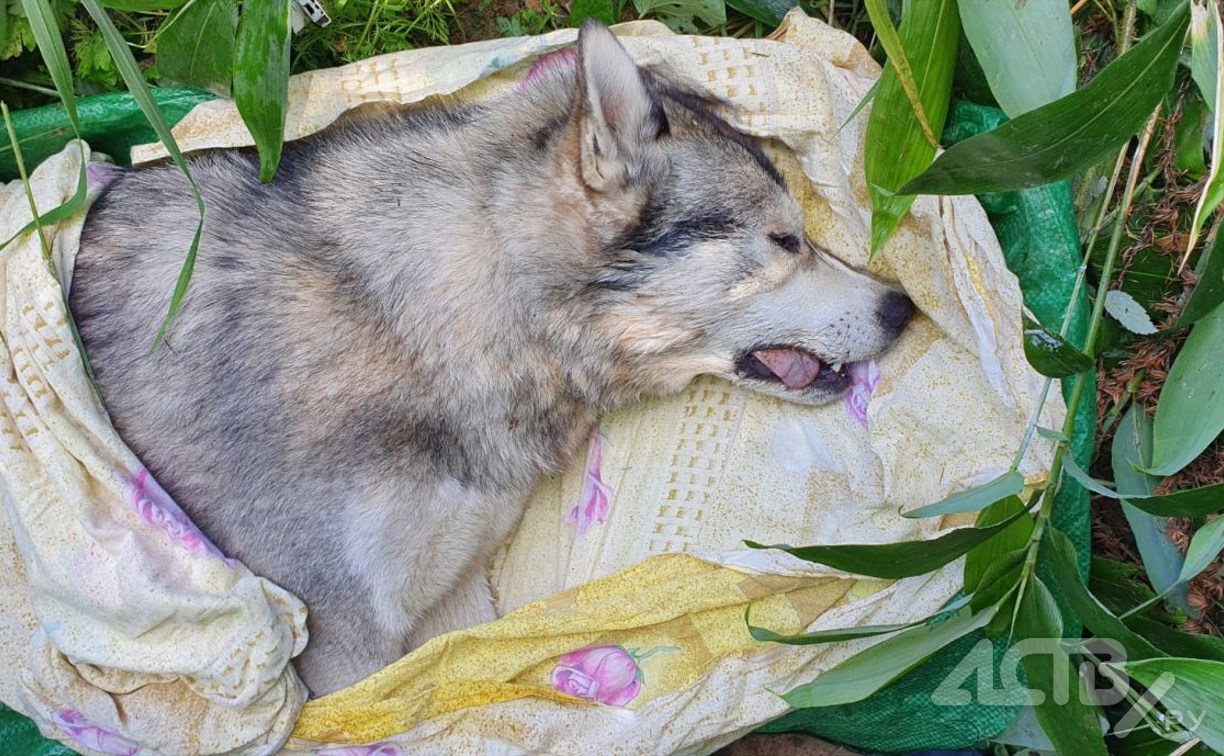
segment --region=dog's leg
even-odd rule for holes
[[[311,607],[308,623],[310,639],[303,653],[295,659],[295,665],[301,678],[314,696],[330,693],[353,684],[378,671],[402,656],[406,650],[400,640],[387,633],[371,612],[355,605],[331,606],[325,605]]]
[[[433,637],[457,630],[493,621],[497,618],[488,578],[487,559],[475,559],[450,593],[441,598],[414,627],[406,644],[409,649],[417,648]]]

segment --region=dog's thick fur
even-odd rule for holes
[[[195,276],[167,344],[149,352],[195,224],[196,209],[183,177],[170,165],[125,172],[93,207],[84,234],[69,301],[116,429],[219,548],[299,595],[309,607],[311,640],[298,668],[315,694],[330,692],[374,672],[433,635],[494,618],[485,571],[490,554],[507,539],[540,478],[561,470],[599,412],[680,389],[698,374],[711,373],[796,401],[819,403],[841,394],[848,380],[839,364],[874,356],[893,341],[911,311],[906,298],[818,253],[806,243],[800,209],[760,147],[715,116],[708,103],[657,75],[641,72],[606,28],[588,23],[573,54],[539,66],[515,94],[479,107],[449,104],[377,109],[288,146],[274,182],[260,185],[255,155],[245,151],[207,151],[190,162],[207,207]]]

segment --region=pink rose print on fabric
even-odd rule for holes
[[[403,756],[403,752],[399,747],[392,744],[376,743],[377,744],[338,747],[315,750],[316,756]]]
[[[644,677],[640,663],[654,653],[665,651],[679,651],[674,647],[657,647],[641,655],[618,645],[603,645],[590,647],[562,655],[551,674],[551,685],[555,690],[577,697],[611,706],[624,706],[637,696],[644,684]]]
[[[92,723],[83,715],[74,709],[66,709],[53,713],[52,718],[55,725],[65,734],[73,740],[89,749],[116,756],[133,756],[141,749],[138,744],[113,732]]]
[[[597,425],[591,428],[587,458],[579,504],[573,507],[566,516],[564,521],[577,524],[575,536],[585,535],[594,523],[602,523],[606,521],[611,503],[612,489],[601,480],[602,439]]]
[[[875,360],[851,363],[847,367],[851,383],[850,388],[846,396],[846,401],[849,414],[865,426],[867,422],[867,408],[872,395],[880,381],[880,375]]]
[[[224,558],[220,551],[203,535],[153,478],[143,466],[128,483],[128,500],[142,519],[168,536],[171,540],[190,553]]]

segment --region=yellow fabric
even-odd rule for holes
[[[920,198],[874,267],[903,284],[923,313],[879,364],[879,382],[868,404],[801,407],[751,394],[714,379],[700,379],[680,395],[605,417],[571,471],[542,485],[517,532],[495,563],[494,584],[502,620],[435,640],[353,688],[305,704],[285,748],[348,756],[388,756],[409,751],[449,753],[706,753],[787,710],[778,696],[876,641],[800,647],[757,644],[745,630],[744,615],[779,632],[916,620],[935,612],[960,586],[959,562],[932,574],[894,582],[859,579],[774,552],[744,550],[741,540],[801,543],[885,542],[932,537],[967,520],[904,520],[896,512],[935,501],[1007,469],[1043,383],[1025,364],[1020,339],[1021,295],[980,207],[971,197]],[[10,530],[0,529],[0,555],[16,568],[0,581],[0,660],[21,672],[22,685],[0,682],[0,699],[38,720],[48,734],[90,753],[105,738],[54,713],[71,704],[89,724],[122,739],[164,751],[254,750],[280,742],[298,711],[300,688],[283,662],[301,643],[300,604],[239,567],[179,549],[124,508],[125,490],[77,448],[101,445],[130,480],[139,468],[89,394],[63,322],[62,296],[31,235],[5,260],[5,338],[11,349],[6,419],[36,401],[55,447],[0,469]],[[870,217],[862,166],[865,112],[842,126],[880,71],[857,41],[795,11],[771,41],[674,36],[659,24],[640,22],[617,28],[634,58],[686,78],[733,105],[727,116],[744,130],[762,137],[802,202],[812,240],[852,264],[866,265]],[[351,106],[374,101],[412,102],[440,93],[471,100],[510,91],[533,57],[574,42],[569,29],[544,36],[407,52],[292,78],[287,137],[317,132]],[[186,661],[250,634],[281,639],[255,677],[219,689],[188,674]],[[231,102],[200,105],[174,129],[183,150],[251,144]],[[101,521],[112,557],[170,579],[147,585],[150,596],[100,592],[91,560]],[[11,322],[39,335],[53,322],[55,381],[24,380]],[[75,187],[75,148],[43,166],[35,179],[47,208]],[[10,186],[0,198],[0,232],[21,227],[24,199]],[[161,607],[166,621],[139,635],[118,618],[136,616],[129,603]],[[1020,469],[1034,482],[1046,475],[1051,446],[1038,438]],[[53,229],[62,270],[70,265],[80,220]],[[39,443],[12,418],[3,426],[17,447]],[[191,615],[202,595],[233,610]],[[1064,409],[1054,396],[1041,422],[1055,428]],[[48,564],[70,564],[54,586],[40,578]],[[56,477],[62,469],[81,483],[65,495]],[[156,144],[133,151],[139,161],[162,156]],[[83,644],[59,629],[65,621],[92,640]],[[159,641],[173,627],[174,648]]]

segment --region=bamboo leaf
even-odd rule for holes
[[[1204,252],[1196,269],[1199,279],[1177,322],[1177,327],[1185,327],[1197,322],[1224,303],[1224,233],[1217,233],[1213,242]]]
[[[1014,497],[1023,491],[1025,478],[1017,472],[1010,469],[1002,475],[984,484],[954,494],[936,503],[901,513],[903,517],[914,519],[977,511],[1008,497]]]
[[[1012,555],[1022,551],[1031,537],[1034,525],[1033,518],[1024,517],[1014,521],[1010,527],[996,536],[973,548],[967,553],[964,569],[964,587],[967,592],[977,591],[994,566],[1005,566]],[[995,525],[1012,517],[1025,509],[1025,504],[1018,497],[1013,495],[992,503],[981,512],[976,523],[978,527]]]
[[[1220,367],[1220,355],[1224,354],[1224,308],[1216,308],[1194,326],[1174,362],[1159,396],[1153,431],[1153,462],[1149,472],[1155,475],[1171,475],[1180,470],[1201,453],[1224,429],[1224,372]]]
[[[783,550],[803,560],[823,564],[850,573],[888,579],[896,579],[924,574],[940,568],[965,554],[971,549],[1004,531],[1021,517],[1027,516],[1028,508],[993,526],[961,528],[931,540],[921,541],[906,541],[889,544],[850,544],[792,547],[785,545],[769,546],[750,541],[744,541],[749,548]]]
[[[797,0],[727,0],[726,5],[736,11],[770,27],[778,26],[787,12],[798,4]]]
[[[1122,497],[1105,482],[1092,477],[1078,465],[1071,455],[1065,455],[1063,462],[1063,467],[1068,476],[1085,488],[1093,492],[1109,498],[1118,499]]]
[[[1094,360],[1066,341],[1061,335],[1046,329],[1026,316],[1023,320],[1023,345],[1026,359],[1035,370],[1045,376],[1055,378],[1062,378],[1092,370],[1094,366]]]
[[[1194,719],[1183,717],[1181,723],[1215,752],[1224,752],[1224,698],[1219,694],[1224,688],[1224,662],[1211,660],[1180,658],[1158,658],[1108,664],[1111,668],[1123,672],[1150,690],[1160,690],[1159,703],[1167,711],[1177,711],[1183,714],[1192,714]]]
[[[1224,512],[1224,482],[1202,487],[1148,497],[1124,497],[1123,502],[1145,512],[1162,518],[1173,517],[1190,517],[1195,518]]]
[[[896,68],[890,62],[881,76],[866,128],[865,170],[872,207],[872,254],[878,253],[912,205],[913,197],[896,196],[896,190],[931,164],[936,149],[925,135],[919,117],[906,94]],[[955,0],[927,0],[920,3],[907,3],[899,34],[926,121],[934,134],[941,133],[947,114],[960,31]]]
[[[1165,497],[1152,497],[1160,480],[1143,471],[1150,465],[1152,428],[1151,421],[1141,407],[1132,404],[1117,425],[1111,449],[1112,467],[1118,490],[1133,498],[1123,500],[1121,506],[1131,529],[1150,580],[1157,591],[1165,591],[1175,584],[1183,561],[1182,553],[1174,546],[1167,532],[1167,521],[1164,517],[1134,503],[1136,499],[1142,502]],[[1186,607],[1185,590],[1176,593],[1174,598],[1181,606]]]
[[[260,180],[264,183],[271,181],[278,167],[283,146],[290,64],[290,0],[264,0],[243,4],[236,38],[233,83],[234,101],[256,144],[260,160]]]
[[[752,637],[757,641],[780,643],[790,645],[814,645],[835,642],[841,642],[892,633],[918,626],[933,621],[934,616],[908,623],[864,626],[823,630],[797,635],[781,635],[764,628],[753,626],[749,620],[749,610],[745,609],[745,622]],[[957,599],[937,613],[936,617],[942,617],[956,612],[968,604],[970,597],[966,595]]]
[[[862,700],[890,683],[943,647],[984,626],[994,614],[994,608],[974,615],[964,610],[941,624],[914,627],[882,641],[832,668],[808,684],[792,690],[783,697],[790,706],[798,708],[838,705]]]
[[[1075,89],[1077,64],[1074,34],[1068,3],[1063,0],[959,0],[959,11],[966,36],[984,72],[991,91],[1006,114],[1013,118],[1071,93]]]
[[[1135,46],[1100,72],[1088,85],[1052,103],[1019,116],[993,130],[959,142],[947,150],[924,173],[897,190],[904,194],[975,194],[1013,190],[1041,185],[1073,176],[1115,154],[1121,145],[1137,133],[1172,87],[1175,69],[1188,21],[1187,4],[1181,4],[1166,23],[1150,33]]]
[[[1197,530],[1192,538],[1186,553],[1185,560],[1179,575],[1179,582],[1188,583],[1209,567],[1216,559],[1224,548],[1224,517],[1220,517],[1204,525]]]
[[[866,0],[865,5],[878,38],[888,57],[888,61],[896,73],[898,83],[908,100],[920,129],[932,148],[938,148],[938,141],[926,116],[911,66],[900,37],[892,22],[885,0]]]
[[[190,281],[202,231],[204,215],[204,204],[194,180],[168,125],[153,99],[145,82],[143,73],[133,56],[126,42],[97,0],[80,0],[104,36],[108,48],[120,73],[132,96],[166,148],[172,160],[189,182],[198,211],[198,220],[192,240],[178,278],[168,311],[155,337],[154,348],[160,345],[178,310]]]
[[[238,8],[236,0],[194,0],[164,26],[159,35],[157,54],[157,69],[164,80],[204,89],[226,97],[230,96],[233,73],[235,44],[238,19]]]
[[[1166,655],[1144,638],[1129,628],[1092,595],[1081,579],[1077,564],[1075,548],[1067,536],[1056,528],[1051,528],[1042,543],[1041,554],[1066,603],[1078,618],[1098,637],[1118,642],[1125,648],[1129,659],[1153,658]]]
[[[1048,589],[1034,574],[1022,594],[1016,618],[1015,631],[1017,640],[1045,640],[1042,649],[1047,653],[1028,653],[1023,656],[1022,663],[1029,686],[1044,695],[1034,712],[1044,731],[1054,744],[1056,753],[1106,756],[1107,752],[1098,720],[1097,708],[1084,703],[1081,699],[1077,673],[1061,643],[1062,623],[1058,607]],[[1054,683],[1059,678],[1071,680],[1072,691],[1067,691]]]

